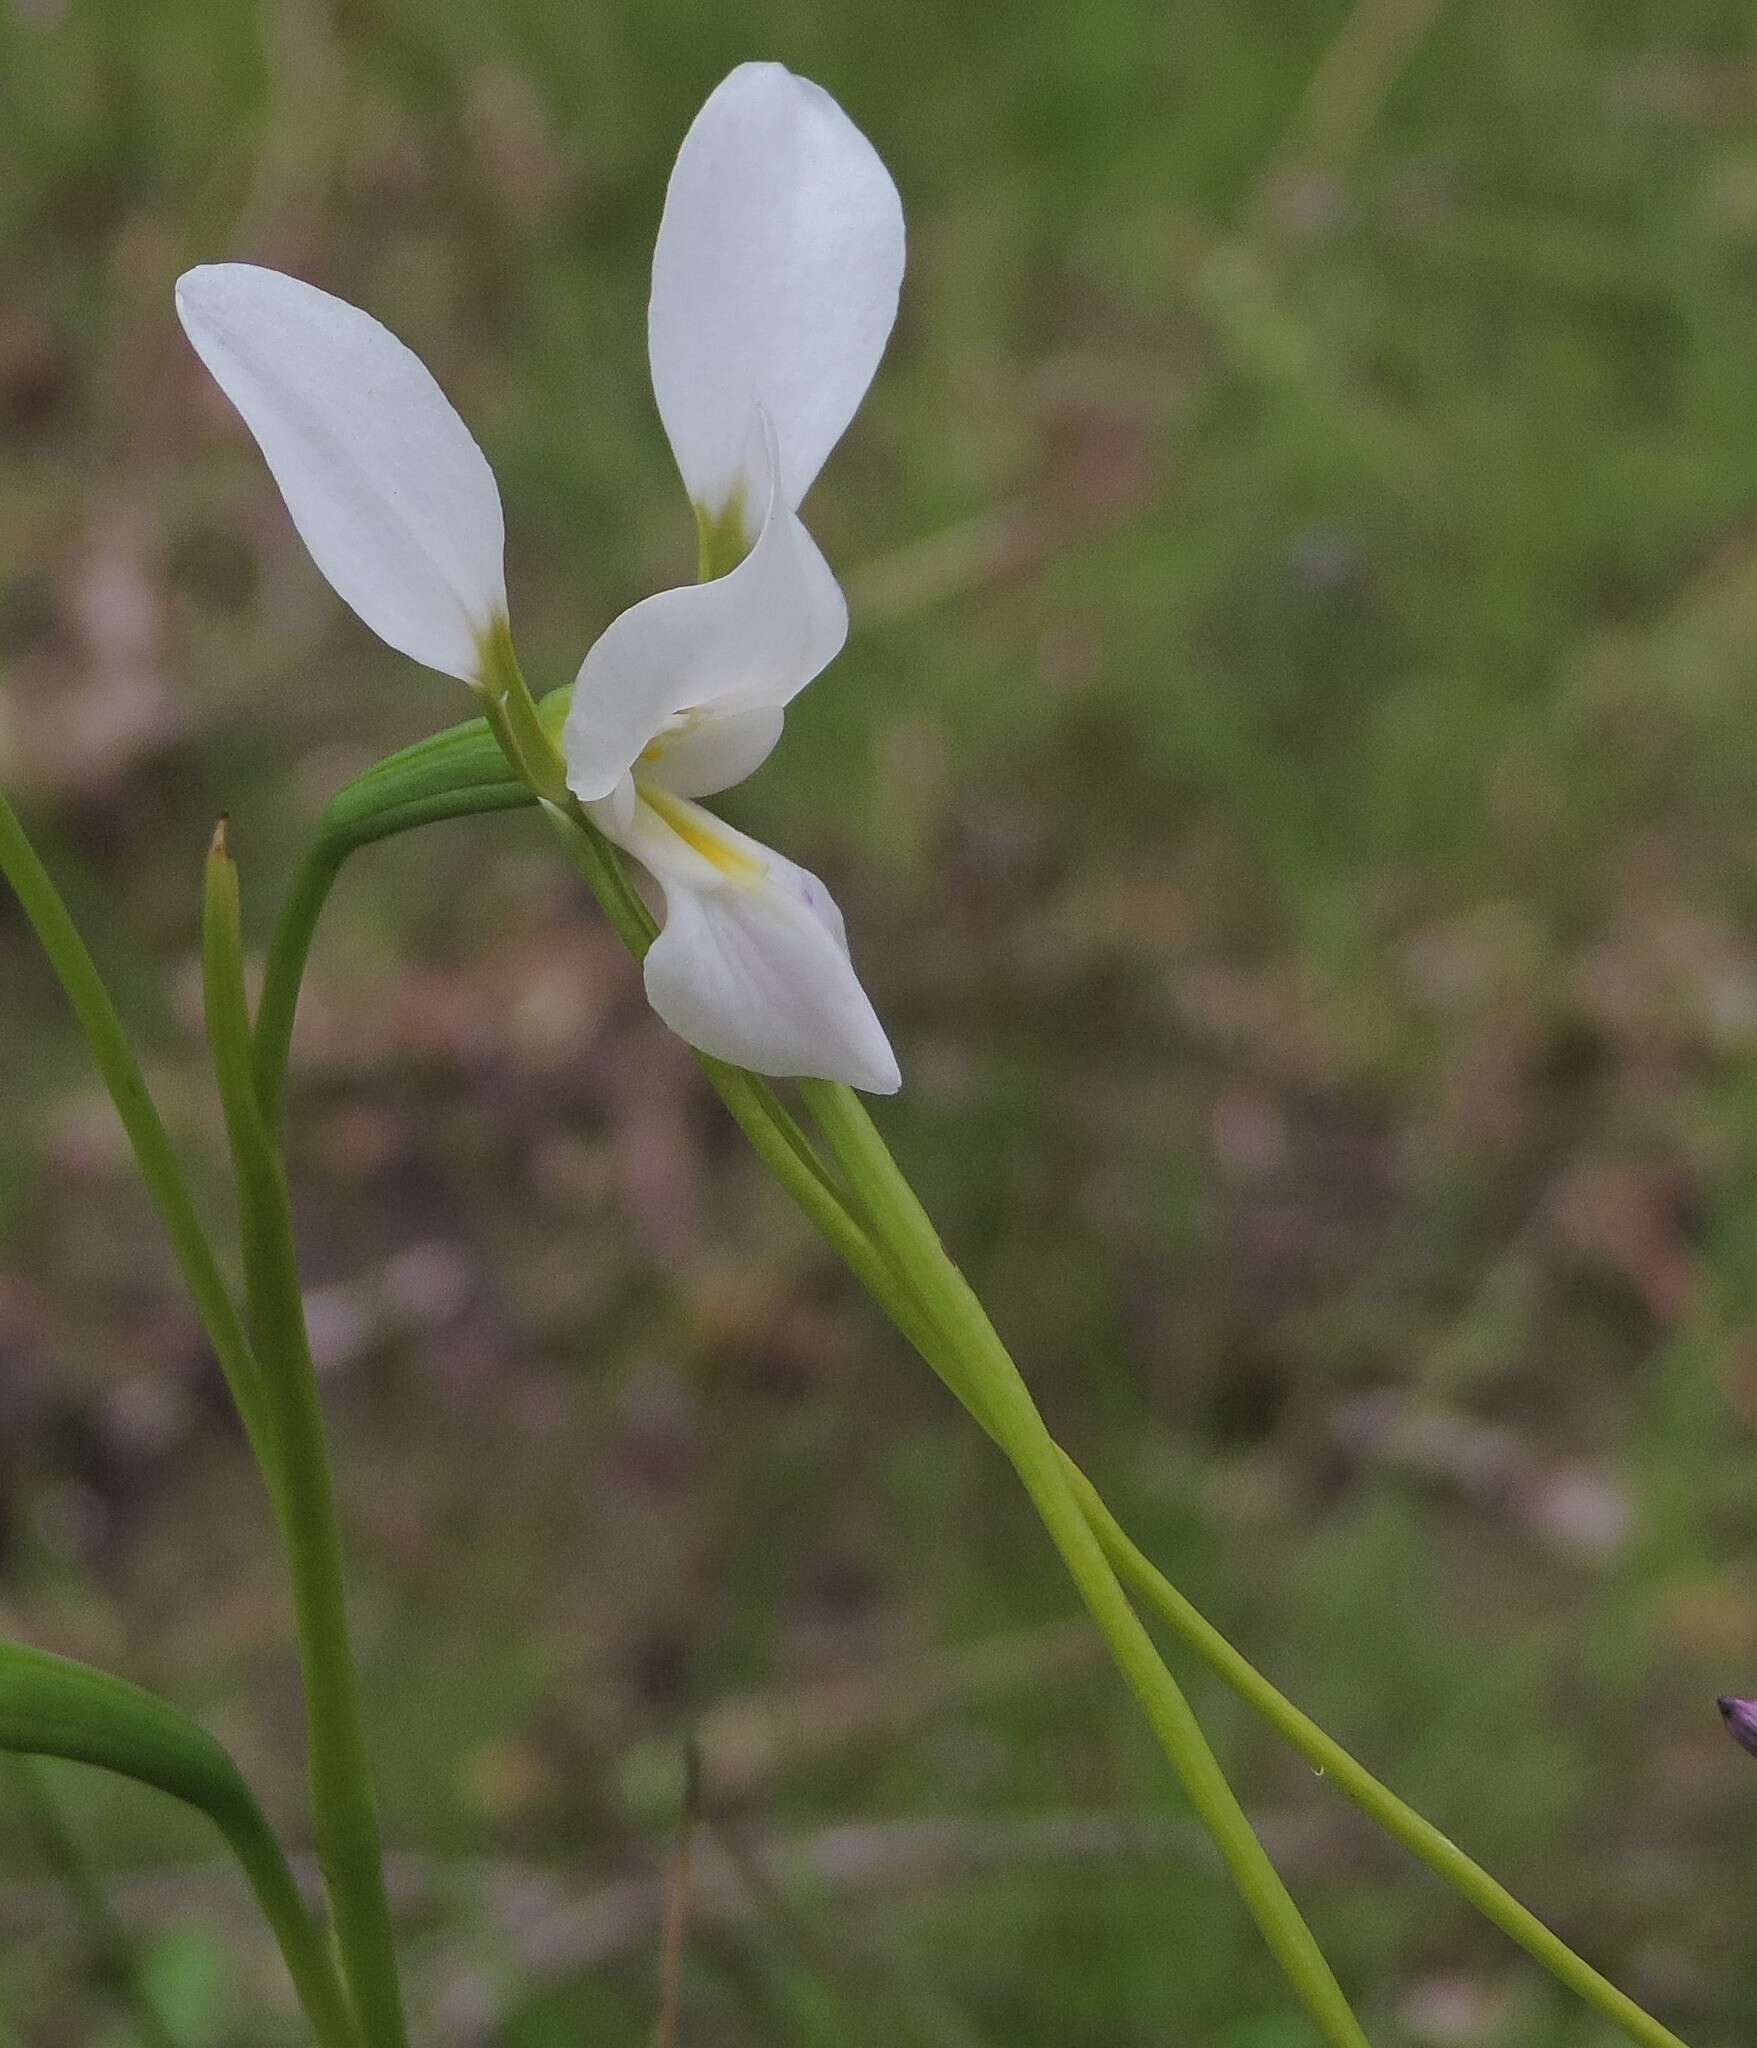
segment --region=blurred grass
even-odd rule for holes
[[[459,714],[456,697],[379,649],[320,588],[248,447],[174,331],[170,280],[202,257],[267,259],[371,306],[433,365],[495,461],[526,668],[558,682],[616,608],[689,571],[690,531],[645,384],[644,275],[670,157],[695,106],[732,62],[770,54],[823,81],[873,137],[904,188],[913,255],[898,340],[809,514],[856,603],[857,638],[731,809],[832,879],[910,1082],[884,1122],[1065,1436],[1158,1557],[1300,1701],[1700,2048],[1745,2041],[1757,2016],[1749,1905],[1757,1782],[1712,1711],[1757,1668],[1757,981],[1752,684],[1757,681],[1757,33],[1745,4],[1326,4],[824,8],[374,0],[8,0],[0,27],[0,755],[137,1026],[218,1215],[225,1199],[191,996],[198,864],[214,809],[233,811],[259,937],[321,796],[354,765]],[[624,1889],[663,1870],[683,1729],[701,1722],[716,1796],[786,1881],[732,1876],[689,1949],[683,2021],[692,2041],[1171,2042],[1278,2048],[1305,2038],[1111,1678],[1061,1632],[1070,1597],[1010,1484],[751,1172],[528,820],[461,827],[362,857],[323,935],[298,1064],[295,1167],[360,1585],[359,1617],[427,2040],[644,2041],[656,2001],[657,1919]],[[0,1009],[10,1064],[0,1165],[0,1625],[124,1668],[209,1715],[297,1826],[296,1720],[283,1604],[233,1430],[46,976],[8,917]],[[1197,1698],[1379,2043],[1599,2048],[1604,2036],[1199,1680]],[[199,1839],[124,1789],[61,1777],[191,2044],[261,2038],[276,1981]],[[4,1816],[0,2005],[31,2044],[128,2038]],[[1015,1849],[960,1861],[931,1830],[1030,1823]],[[836,1883],[805,1852],[852,1823],[882,1829]]]

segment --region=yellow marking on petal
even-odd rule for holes
[[[510,631],[510,622],[505,612],[496,612],[488,627],[477,635],[478,664],[474,686],[496,700],[503,700],[519,683],[521,679]]]
[[[674,714],[662,725],[643,749],[637,761],[652,764],[660,760],[678,738],[700,724],[706,714],[697,708]]]
[[[685,845],[733,881],[748,883],[760,880],[765,872],[763,864],[726,838],[720,837],[713,828],[718,823],[711,815],[659,788],[642,783],[640,796]]]
[[[712,510],[699,504],[693,505],[698,533],[698,581],[713,580],[728,573],[739,565],[750,551],[756,537],[750,530],[742,481],[722,507]]]

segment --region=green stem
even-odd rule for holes
[[[1305,1761],[1332,1781],[1357,1807],[1593,2008],[1645,2048],[1685,2048],[1684,2042],[1574,1951],[1451,1840],[1389,1789],[1290,1701],[1231,1644],[1133,1543],[1085,1475],[1058,1446],[1063,1473],[1083,1515],[1119,1577],[1238,1697],[1258,1712]],[[854,1247],[843,1255],[905,1336],[993,1436],[996,1422],[954,1331],[935,1319],[856,1219],[850,1218]],[[869,1130],[870,1120],[856,1099],[851,1110]],[[863,1143],[883,1149],[874,1130]],[[823,1084],[807,1084],[807,1093],[815,1099]]]
[[[1686,2048],[1684,2043],[1571,1948],[1448,1837],[1396,1795],[1287,1698],[1233,1646],[1133,1543],[1085,1475],[1064,1452],[1058,1453],[1077,1502],[1119,1577],[1239,1698],[1258,1712],[1304,1760],[1337,1786],[1358,1808],[1582,1999],[1644,2048]],[[828,1213],[806,1202],[809,1214],[904,1336],[990,1435],[998,1434],[986,1401],[959,1354],[855,1216],[840,1202]]]
[[[1016,1373],[1009,1375],[1021,1399],[1009,1409],[1004,1389],[997,1400],[1004,1444],[1200,1813],[1288,1976],[1329,2040],[1346,2048],[1365,2048],[1365,2039],[1321,1953],[1233,1795],[1182,1694],[1162,1664],[1074,1503],[1047,1432]],[[860,1229],[810,1143],[764,1081],[726,1063],[700,1055],[709,1079],[764,1161],[838,1247],[861,1256]],[[297,989],[297,974],[338,864],[306,865],[271,954],[274,1008],[266,985],[259,1016],[274,1019],[269,1070],[277,1102]],[[635,958],[643,957],[656,929],[609,846],[569,796],[543,799],[573,858]],[[534,716],[512,728],[497,698],[486,699],[488,723],[522,775],[552,784],[551,762],[539,767],[531,758],[548,738]],[[525,693],[517,687],[507,693],[516,704]],[[263,1100],[259,1066],[256,1100]]]
[[[271,1133],[279,1128],[297,999],[315,930],[348,850],[319,842],[313,846],[299,870],[276,925],[266,959],[252,1042],[253,1077],[263,1123]]]
[[[121,1121],[147,1188],[164,1224],[176,1262],[225,1377],[257,1463],[272,1493],[277,1488],[276,1461],[257,1365],[239,1315],[193,1203],[165,1129],[104,984],[62,900],[9,802],[0,794],[0,868],[16,894],[60,982]]]
[[[554,737],[544,723],[518,662],[506,620],[502,616],[482,646],[483,666],[477,690],[484,716],[512,769],[544,804],[561,807],[572,804],[565,763]]]
[[[24,1816],[40,1853],[59,1884],[82,1927],[95,1970],[118,2000],[127,2007],[147,2048],[177,2048],[176,2041],[145,1984],[133,1938],[112,1907],[100,1873],[67,1820],[33,1759],[9,1755],[3,1762],[13,1797]]]
[[[282,1849],[254,1801],[219,1820],[225,1838],[242,1867],[263,1914],[275,1936],[291,1980],[321,2048],[365,2048],[327,1942],[306,1907]]]
[[[209,1039],[235,1168],[249,1319],[281,1462],[283,1515],[305,1692],[313,1812],[338,1945],[365,2038],[372,2048],[403,2048],[406,2036],[376,1811],[347,1626],[343,1550],[335,1509],[316,1379],[307,1336],[288,1192],[280,1155],[262,1116],[251,1055],[251,1029],[243,979],[237,875],[221,823],[209,856],[203,920],[204,983]]]
[[[1256,1709],[1310,1765],[1327,1776],[1366,1814],[1600,2014],[1645,2048],[1686,2048],[1679,2038],[1585,1961],[1444,1834],[1395,1795],[1285,1697],[1173,1586],[1127,1535],[1088,1480],[1063,1453],[1064,1471],[1086,1518],[1119,1575],[1244,1701]]]
[[[326,826],[307,853],[272,936],[257,1011],[252,1057],[264,1122],[272,1133],[279,1125],[296,1008],[309,951],[321,913],[346,857],[361,847],[429,823],[498,810],[529,807],[533,799],[521,785],[503,783],[395,803],[364,816],[351,818],[339,829]]]
[[[1015,1366],[852,1090],[838,1084],[804,1082],[801,1092],[847,1182],[856,1191],[904,1278],[959,1353],[972,1384],[980,1391],[997,1440],[1018,1473],[1112,1654],[1217,1846],[1271,1950],[1326,2040],[1363,2048],[1365,2037],[1314,1938],[1249,1823],[1187,1703],[1126,1597],[1069,1484],[1059,1451]]]
[[[1567,1986],[1644,2048],[1685,2048],[1683,2043],[1562,1942],[1479,1865],[1367,1771],[1286,1698],[1199,1613],[1130,1541],[1076,1466],[1058,1453],[1076,1499],[1119,1575],[1236,1694],[1262,1714],[1304,1759],[1325,1773],[1355,1804]],[[961,1355],[922,1304],[767,1083],[704,1058],[703,1068],[759,1154],[901,1332],[989,1434],[997,1433],[982,1391],[966,1370]],[[427,821],[531,804],[530,794],[518,787],[484,788],[436,798],[401,823],[389,814],[359,839],[337,836],[314,847],[277,933],[259,1010],[257,1051],[265,1102],[278,1101],[299,980],[322,901],[348,853],[357,845]],[[584,825],[559,816],[571,855],[637,959],[651,941],[653,923],[621,872],[613,851]]]

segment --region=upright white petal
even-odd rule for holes
[[[852,416],[873,375],[893,323],[904,263],[904,229],[897,189],[873,148],[825,91],[772,63],[741,65],[711,94],[685,137],[671,179],[655,253],[648,342],[658,406],[689,495],[708,516],[722,516],[740,493],[750,406],[761,403],[780,434],[782,495],[796,507]],[[760,516],[752,493],[748,521]]]
[[[194,268],[177,285],[177,307],[190,341],[258,441],[298,531],[321,572],[361,619],[389,644],[428,666],[469,682],[479,668],[478,643],[505,609],[503,514],[493,475],[474,439],[419,359],[371,316],[297,279],[250,265],[222,264]]]
[[[665,925],[644,960],[645,988],[655,1011],[676,1033],[704,1052],[767,1076],[835,1079],[871,1093],[894,1093],[901,1081],[895,1055],[852,966],[841,914],[819,878],[690,804],[666,800],[662,813],[644,801],[624,842],[657,879],[665,895]]]
[[[562,739],[570,788],[585,802],[606,798],[651,745],[654,774],[664,781],[668,725],[681,714],[708,713],[674,736],[680,752],[689,744],[697,769],[672,785],[687,794],[709,794],[752,771],[779,735],[779,721],[742,720],[737,745],[721,748],[705,768],[701,750],[710,740],[709,721],[716,711],[727,718],[783,706],[839,652],[847,633],[846,601],[819,550],[774,483],[775,429],[759,414],[752,469],[768,507],[756,543],[735,570],[710,582],[678,587],[641,601],[614,620],[587,655],[579,671]],[[765,732],[768,744],[753,752],[749,742]],[[736,775],[723,770],[742,762]]]

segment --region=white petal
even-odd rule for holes
[[[762,764],[782,736],[784,713],[779,706],[761,706],[692,720],[673,733],[664,734],[649,745],[642,774],[680,797],[697,798],[714,795],[743,781]]]
[[[767,511],[756,544],[735,570],[713,581],[660,592],[619,615],[591,649],[580,668],[563,735],[570,787],[583,802],[605,798],[655,741],[659,751],[653,769],[662,780],[667,725],[677,715],[700,711],[736,714],[783,706],[839,652],[847,633],[847,606],[833,575],[806,530],[768,478],[763,478]],[[773,463],[774,430],[765,423],[759,447],[767,446],[759,468]],[[708,793],[710,785],[697,783],[693,793]],[[723,789],[734,776],[711,785]]]
[[[478,445],[420,360],[371,316],[299,280],[250,265],[224,264],[194,268],[177,285],[177,308],[191,343],[258,441],[298,530],[319,569],[362,620],[392,646],[430,667],[469,682],[479,667],[478,643],[505,611],[503,515],[495,481]]]
[[[721,516],[740,492],[749,408],[760,403],[775,421],[782,451],[781,484],[787,504],[796,507],[865,394],[893,324],[904,261],[904,230],[898,192],[876,152],[827,93],[774,63],[740,65],[710,96],[686,135],[672,175],[654,258],[648,341],[658,407],[690,497],[709,517]]]
[[[667,801],[663,818],[645,801],[626,843],[659,882],[666,898],[664,927],[646,956],[644,972],[648,997],[659,1016],[684,1039],[704,1052],[767,1076],[835,1079],[872,1093],[895,1093],[901,1078],[893,1051],[851,964],[841,914],[818,878],[690,804]],[[687,830],[692,845],[673,831],[667,817]]]

